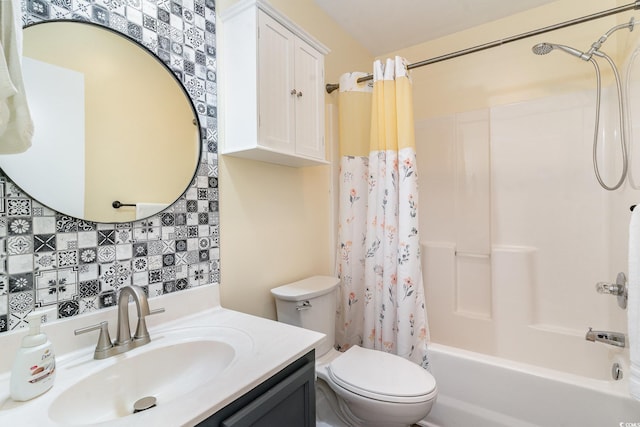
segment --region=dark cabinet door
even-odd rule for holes
[[[296,427],[315,427],[315,355],[313,350],[255,388],[202,422],[196,427],[273,427],[277,426]]]
[[[221,427],[247,427],[251,426],[260,427],[289,426],[310,427],[315,426],[315,393],[313,380],[314,376],[314,366],[307,364],[280,382],[268,391],[221,423]]]

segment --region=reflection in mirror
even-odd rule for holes
[[[23,69],[26,91],[35,126],[33,146],[25,153],[0,156],[0,166],[7,175],[30,196],[58,212],[94,222],[126,222],[150,216],[162,210],[180,197],[192,180],[198,165],[200,150],[200,139],[197,116],[185,91],[171,71],[147,50],[131,40],[106,28],[87,23],[67,21],[50,21],[25,28]],[[112,207],[115,200],[135,206]]]

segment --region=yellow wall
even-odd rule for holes
[[[294,168],[219,155],[221,266],[221,297],[223,306],[233,309],[269,318],[275,319],[275,306],[269,291],[272,287],[315,274],[332,274],[334,261],[332,212],[333,208],[332,177],[334,172],[330,166]],[[325,59],[325,78],[328,83],[336,83],[342,72],[371,69],[372,56],[340,28],[311,0],[271,0],[270,3],[331,50]],[[233,4],[235,0],[218,0],[217,11],[222,11]],[[325,96],[328,104],[337,104],[337,93]]]
[[[466,56],[419,68],[413,69],[415,114],[416,119],[473,110],[545,96],[595,87],[595,76],[593,67],[588,63],[562,52],[553,52],[544,56],[534,55],[530,48],[541,41],[567,45],[582,51],[588,50],[591,44],[614,25],[627,21],[633,13],[629,12],[558,30]],[[552,3],[515,15],[432,41],[421,44],[392,53],[404,56],[412,63],[523,33],[629,3],[618,0],[559,0]],[[611,55],[616,56],[617,44],[615,38],[621,39],[623,31],[618,31],[601,49]],[[609,75],[607,67],[603,66],[603,74]],[[629,33],[625,31],[624,39],[629,39]]]

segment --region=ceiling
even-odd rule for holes
[[[377,56],[457,32],[554,1],[554,0],[348,0],[313,0],[332,18],[375,56]]]

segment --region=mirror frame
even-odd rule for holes
[[[34,197],[9,175],[0,167],[2,174],[8,178],[27,196],[45,207],[63,215],[83,221],[105,224],[123,224],[141,221],[161,213],[168,209],[181,199],[190,188],[194,186],[202,162],[203,150],[203,144],[205,144],[206,134],[206,130],[203,132],[198,112],[192,98],[179,77],[161,58],[148,48],[137,40],[128,35],[109,27],[90,21],[78,19],[51,19],[25,25],[23,30],[40,25],[59,22],[93,26],[99,29],[108,31],[132,43],[144,54],[148,54],[169,73],[184,95],[191,109],[194,124],[197,128],[198,135],[197,142],[197,158],[196,165],[185,188],[166,208],[145,217],[126,221],[111,221],[107,222],[84,218],[79,218],[64,212],[59,211],[53,207],[48,203],[44,203]],[[116,207],[117,202],[121,206],[136,206],[128,201],[120,201],[116,200],[112,202],[113,209],[118,209],[121,207]]]

